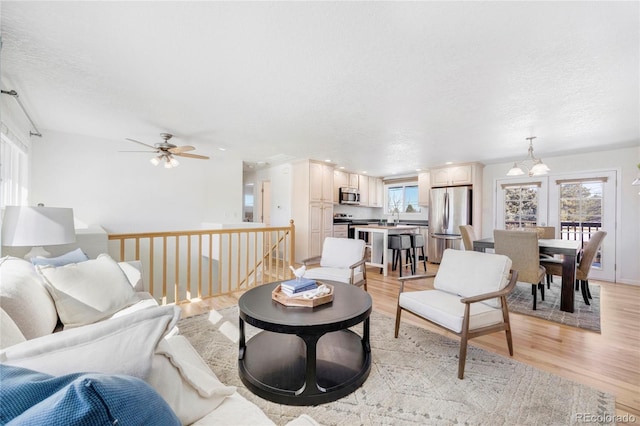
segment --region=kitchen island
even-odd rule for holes
[[[419,227],[415,225],[401,225],[392,226],[374,225],[370,224],[356,227],[354,235],[358,236],[360,232],[366,232],[370,235],[367,246],[371,251],[371,260],[365,264],[368,266],[376,266],[382,268],[383,276],[388,276],[388,238],[389,234],[417,233]],[[377,259],[381,259],[381,263],[374,262]]]

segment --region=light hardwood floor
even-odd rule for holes
[[[631,414],[640,423],[640,287],[591,280],[590,283],[601,285],[601,334],[559,324],[525,315],[511,314],[514,345],[514,359],[583,384],[615,395],[617,415]],[[373,300],[373,310],[395,319],[398,292],[397,271],[391,271],[389,276],[383,277],[377,268],[367,268],[368,290]],[[240,292],[182,306],[184,316],[199,314],[211,309],[220,309],[237,304]],[[504,332],[472,339],[469,344],[509,357]],[[412,315],[404,313],[402,317],[403,322],[410,323],[444,335],[448,333]],[[432,288],[432,279],[407,283],[407,290]],[[436,272],[438,265],[428,264],[428,272]],[[578,294],[575,303],[583,303]]]

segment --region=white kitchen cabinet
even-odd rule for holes
[[[364,206],[369,206],[369,181],[368,176],[360,175],[358,179],[359,185],[360,201],[359,205]]]
[[[349,185],[347,186],[354,188],[359,188],[359,176],[358,174],[350,173],[349,176]]]
[[[360,194],[360,206],[371,207],[382,207],[384,202],[384,185],[381,178],[355,174],[340,170],[333,170],[333,197],[334,203],[339,204],[339,188],[344,187],[349,187],[358,189]]]
[[[334,170],[333,182],[334,190],[333,200],[337,205],[339,202],[339,189],[343,187],[349,187],[349,173],[341,170]]]
[[[430,181],[430,172],[422,172],[418,174],[418,195],[419,199],[418,204],[421,206],[428,207],[429,203],[429,191],[431,186]]]
[[[368,180],[368,205],[371,207],[383,207],[383,183],[381,178],[369,177]]]
[[[310,202],[333,202],[333,179],[334,171],[332,166],[321,163],[311,162],[309,164],[310,178],[310,184],[309,188],[310,194]]]
[[[303,259],[321,254],[323,243],[326,237],[332,236],[333,230],[333,217],[334,171],[332,166],[314,161],[304,160],[292,164],[292,216],[296,230],[295,259],[299,264]]]
[[[473,176],[474,178],[473,168],[471,164],[455,166],[435,169],[431,169],[430,184],[433,187],[460,185],[468,185],[473,184]]]
[[[338,238],[348,238],[348,225],[346,224],[334,224],[333,227],[333,237]]]
[[[326,203],[312,203],[310,206],[310,238],[309,253],[307,257],[317,256],[322,254],[323,245],[325,238],[333,236],[333,206]]]

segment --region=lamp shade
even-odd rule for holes
[[[73,213],[73,208],[60,208],[39,206],[35,207],[27,206],[6,206],[2,226],[2,245],[9,246],[44,246],[66,244],[76,242]]]
[[[524,175],[525,172],[515,163],[514,163],[513,167],[508,171],[507,176],[517,176]]]

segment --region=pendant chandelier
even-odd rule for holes
[[[544,164],[541,159],[535,157],[533,153],[533,146],[532,141],[536,138],[536,136],[525,138],[529,141],[528,156],[525,160],[518,162],[514,162],[513,167],[508,171],[507,176],[519,176],[527,174],[529,176],[535,176],[546,175],[550,171],[549,167]],[[529,166],[526,162],[532,163]]]

